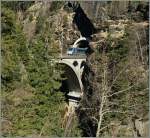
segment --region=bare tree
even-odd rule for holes
[[[95,77],[94,76],[94,81],[90,82],[93,85],[94,91],[96,94],[96,98],[99,102],[99,105],[96,107],[98,112],[94,117],[92,114],[91,118],[93,121],[97,123],[97,128],[96,137],[100,137],[102,133],[109,128],[113,127],[113,125],[110,120],[108,123],[105,119],[105,118],[111,114],[117,114],[121,116],[129,116],[127,117],[128,119],[126,120],[132,120],[135,115],[136,115],[138,110],[140,106],[146,106],[141,104],[141,105],[137,103],[138,99],[133,100],[132,97],[134,98],[135,95],[140,96],[141,92],[144,96],[148,90],[148,86],[147,85],[141,86],[147,81],[143,82],[142,82],[140,70],[138,70],[138,64],[136,64],[136,59],[132,60],[129,62],[127,61],[125,65],[124,63],[118,71],[117,70],[112,80],[111,77],[113,76],[110,72],[109,66],[110,62],[109,56],[108,56],[106,48],[105,47],[102,51],[101,55],[97,55],[102,58],[95,59],[98,57],[96,55],[94,58],[93,67],[95,67],[94,71]],[[114,86],[115,88],[117,83],[118,86],[119,80],[123,81],[126,80],[127,84],[122,88],[117,89],[119,90],[114,90]],[[132,127],[133,131],[133,135],[137,137],[137,133],[135,129],[134,131],[134,121]],[[92,106],[91,108],[87,108],[84,110],[90,110],[91,114],[95,111]],[[123,102],[123,99],[126,99],[126,102],[124,104],[120,104],[121,99]],[[135,70],[137,67],[137,71],[136,69],[134,74],[133,72],[132,74],[133,66]],[[113,108],[113,106],[117,106],[118,108],[117,109]],[[122,97],[119,101],[118,97]],[[130,60],[130,55],[128,60]],[[140,90],[139,89],[138,91],[139,87],[141,87]]]

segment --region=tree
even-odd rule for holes
[[[64,94],[59,91],[59,87],[61,86],[61,71],[54,61],[55,57],[58,56],[58,46],[55,42],[51,34],[53,30],[50,29],[43,19],[43,26],[46,26],[40,33],[35,36],[33,40],[28,43],[25,36],[20,23],[16,22],[16,11],[11,10],[9,7],[5,6],[6,2],[2,7],[2,45],[3,43],[2,52],[2,59],[3,57],[2,66],[3,64],[2,73],[2,92],[3,100],[2,104],[3,106],[2,111],[3,123],[2,121],[3,136],[25,136],[33,134],[42,136],[43,135],[63,136],[63,130],[61,127],[61,118],[60,113],[63,108],[64,104]],[[45,30],[48,29],[49,31]]]
[[[142,102],[143,101],[148,101],[148,86],[146,76],[147,69],[142,67],[142,60],[138,60],[135,51],[136,47],[135,43],[135,39],[138,40],[138,37],[135,37],[137,33],[131,31],[133,27],[126,29],[126,33],[124,37],[117,40],[117,41],[108,36],[107,40],[99,42],[91,59],[89,65],[93,68],[91,69],[94,73],[93,79],[86,79],[86,82],[89,81],[85,91],[84,98],[79,109],[79,118],[81,118],[81,123],[82,129],[86,131],[86,135],[91,136],[95,136],[97,137],[107,135],[120,136],[124,136],[123,130],[119,130],[119,126],[123,125],[127,125],[131,124],[131,133],[127,132],[128,136],[134,136],[138,135],[138,130],[135,130],[134,122],[136,118],[143,118],[148,112],[148,103]],[[112,48],[112,42],[113,44],[115,40],[116,46]],[[84,118],[83,120],[81,114],[84,114]],[[88,121],[92,122],[92,125],[87,125],[90,124]],[[144,96],[141,99],[141,93]],[[93,131],[95,128],[96,125],[96,132]],[[141,116],[138,114],[142,112]],[[144,60],[146,60],[145,55]],[[88,90],[88,85],[90,87]],[[140,112],[141,108],[143,110]],[[142,72],[144,73],[142,76]],[[118,123],[118,125],[114,126]]]
[[[118,43],[118,47],[117,47],[113,50],[109,49],[109,44],[107,52],[103,49],[101,61],[100,67],[96,67],[97,69],[97,78],[101,78],[101,83],[99,83],[99,79],[96,80],[98,86],[96,88],[97,92],[97,96],[98,96],[100,101],[98,119],[98,125],[96,135],[98,137],[102,134],[104,129],[108,128],[110,129],[112,125],[111,122],[116,119],[120,121],[121,121],[121,125],[125,119],[128,123],[132,120],[133,122],[135,115],[137,118],[137,115],[140,109],[138,108],[143,107],[143,115],[147,114],[148,110],[147,106],[148,107],[147,103],[145,103],[141,102],[145,99],[146,100],[148,96],[147,93],[148,90],[147,79],[143,80],[142,74],[141,76],[141,70],[138,66],[142,66],[142,60],[139,65],[135,63],[137,63],[137,59],[134,58],[134,55],[131,54],[132,49],[127,48],[128,50],[125,49],[129,41],[131,43],[129,40],[131,33],[129,35]],[[116,65],[115,63],[114,68],[115,66],[115,70],[111,68],[113,60],[118,60]],[[144,99],[140,100],[141,98],[141,93],[144,97]],[[137,130],[134,130],[134,126],[132,126],[133,132]],[[134,135],[139,135],[135,132],[134,132]],[[142,71],[146,73],[146,69]],[[132,32],[131,31],[130,28],[128,31]],[[134,67],[134,74],[133,72],[132,72]],[[131,58],[135,60],[130,60]],[[128,54],[128,57],[125,56]],[[111,134],[114,135],[118,135],[116,134]],[[121,48],[122,46],[123,44],[123,48]],[[136,47],[135,45],[132,47]],[[125,51],[125,55],[124,57],[124,53]],[[101,69],[102,67],[102,71],[100,71]],[[114,73],[115,71],[115,75],[113,75]],[[135,70],[136,67],[137,70]],[[140,118],[139,115],[138,118]]]

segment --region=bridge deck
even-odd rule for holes
[[[86,59],[88,57],[85,55],[61,55],[63,56],[59,56],[59,58],[64,59]]]

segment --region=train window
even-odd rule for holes
[[[67,54],[71,55],[78,54],[85,54],[88,48],[69,48],[67,52]]]

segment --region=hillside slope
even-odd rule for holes
[[[149,61],[148,57],[149,53],[148,40],[149,36],[148,7],[148,2],[125,2],[117,1],[101,2],[91,1],[87,2],[80,2],[82,9],[98,31],[93,35],[89,45],[93,49],[93,53],[88,57],[87,64],[87,70],[84,70],[82,78],[84,86],[84,95],[77,110],[70,127],[68,129],[69,133],[68,136],[77,137],[86,136],[84,137],[105,136],[132,136],[148,136],[148,113],[149,107],[148,102],[149,98],[148,93],[148,69]],[[80,37],[80,31],[72,26],[74,14],[71,9],[64,9],[65,2],[59,2],[43,1],[41,2],[2,2],[2,24],[2,45],[1,49],[2,53],[2,73],[1,77],[2,81],[2,135],[7,137],[22,136],[64,136],[65,128],[63,125],[67,104],[67,100],[64,93],[59,90],[62,85],[62,80],[67,79],[63,77],[64,68],[55,64],[52,60],[59,56],[60,52],[66,53],[67,49],[72,46],[76,39]]]

